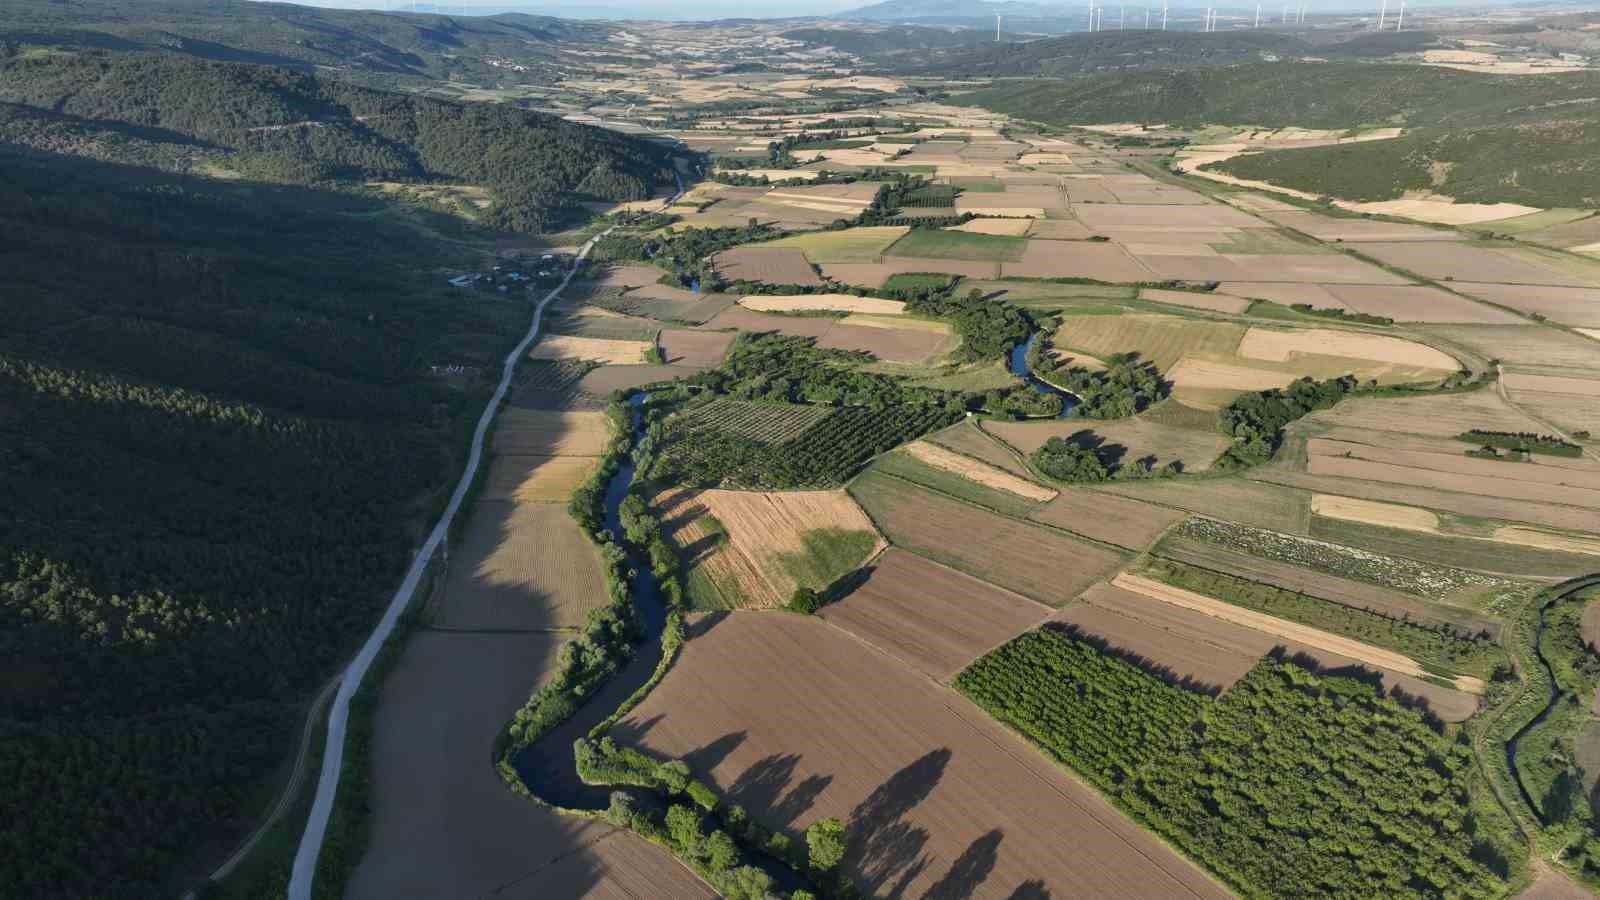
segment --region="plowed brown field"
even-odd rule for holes
[[[1183,517],[1183,513],[1133,500],[1083,489],[1067,489],[1054,500],[1035,511],[1030,518],[1097,540],[1135,550],[1143,550],[1167,529]]]
[[[660,334],[658,342],[666,364],[696,372],[712,368],[719,364],[736,335],[726,332],[702,331],[679,329],[665,329]]]
[[[807,824],[827,815],[844,819],[850,839],[842,866],[867,895],[918,897],[1055,897],[1224,898],[1226,891],[1155,838],[1123,817],[1095,793],[952,691],[822,621],[798,616],[736,614],[722,618],[689,640],[665,681],[615,729],[620,739],[663,755],[683,756],[725,796],[744,805],[755,819],[799,837]]]
[[[820,616],[922,672],[941,680],[951,677],[976,658],[1049,617],[1051,608],[906,551],[890,548],[871,565],[868,580],[842,600],[824,607]]]
[[[891,542],[1042,602],[1059,606],[1119,566],[1123,558],[1118,553],[1071,538],[1060,531],[1011,519],[921,490],[910,489],[905,482],[875,477],[871,473],[854,481],[850,490]]]

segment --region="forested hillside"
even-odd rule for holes
[[[430,363],[493,366],[526,325],[526,301],[444,287],[434,267],[455,263],[365,200],[295,188],[216,182],[0,147],[0,479],[0,839],[0,894],[9,897],[151,897],[177,894],[175,876],[242,836],[263,782],[287,754],[302,703],[354,648],[396,584],[422,515],[438,500],[488,388],[483,380],[449,386],[429,376]]]
[[[960,97],[962,101],[1054,125],[1128,122],[1340,129],[1398,124],[1407,128],[1401,139],[1239,156],[1218,166],[1232,174],[1353,200],[1392,199],[1406,190],[1430,190],[1466,201],[1523,203],[1534,206],[1579,206],[1600,202],[1600,74],[1588,72],[1537,76],[1496,76],[1426,66],[1346,63],[1282,63],[1004,83]]]
[[[489,224],[517,231],[541,231],[566,221],[583,199],[624,200],[645,198],[656,185],[670,182],[665,149],[645,141],[503,105],[457,103],[359,87],[340,81],[281,68],[209,61],[165,54],[11,48],[0,52],[0,139],[56,152],[191,171],[301,184],[379,180],[441,181],[490,187],[494,201],[486,216]]]
[[[136,8],[125,0],[73,0],[68,4],[36,0],[0,0],[0,41],[122,50],[158,50],[209,59],[248,62],[303,68],[326,67],[367,80],[441,79],[496,80],[516,71],[490,66],[489,58],[509,59],[527,68],[517,76],[524,80],[543,80],[555,74],[553,66],[565,44],[606,41],[612,26],[540,16],[509,14],[493,16],[393,15],[373,10],[322,9],[304,5],[243,0],[138,0]]]
[[[1313,44],[1295,35],[1269,31],[1209,32],[1145,29],[1070,34],[1022,43],[992,43],[925,54],[925,62],[901,67],[906,73],[953,78],[994,78],[1024,76],[1064,77],[1071,75],[1257,63],[1267,60],[1311,57],[1343,59],[1378,58],[1401,52],[1414,52],[1438,43],[1433,35],[1423,32],[1366,34],[1351,40]],[[1143,24],[1143,10],[1129,10],[1130,23]],[[1159,10],[1153,10],[1152,23],[1160,16]]]

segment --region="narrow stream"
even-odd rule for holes
[[[1021,377],[1037,392],[1060,397],[1063,403],[1061,417],[1066,417],[1078,399],[1075,395],[1052,385],[1033,375],[1027,366],[1027,356],[1038,340],[1038,334],[1030,335],[1027,342],[1012,349],[1008,361],[1008,369],[1011,374]]]
[[[1537,659],[1546,672],[1549,682],[1549,692],[1546,705],[1536,716],[1516,732],[1506,744],[1507,763],[1513,779],[1527,804],[1538,818],[1543,818],[1541,805],[1529,793],[1517,768],[1517,753],[1521,739],[1535,728],[1549,716],[1559,699],[1560,692],[1555,680],[1553,668],[1544,655],[1543,638],[1546,627],[1546,615],[1549,608],[1565,596],[1559,595],[1541,605],[1534,647]]]
[[[512,763],[532,793],[550,804],[574,809],[601,810],[607,807],[612,788],[586,785],[577,777],[573,745],[650,679],[661,658],[660,640],[666,618],[656,582],[646,561],[630,553],[630,565],[634,573],[629,586],[644,631],[631,660],[590,697],[573,717],[516,755]],[[606,488],[604,526],[615,535],[621,535],[620,506],[632,484],[636,466],[630,453]],[[635,445],[643,436],[643,391],[630,396]]]

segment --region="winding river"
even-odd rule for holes
[[[1020,377],[1037,392],[1060,397],[1063,405],[1060,417],[1066,417],[1077,402],[1077,397],[1071,393],[1048,383],[1032,374],[1028,367],[1027,355],[1036,344],[1039,338],[1038,333],[1030,336],[1027,342],[1012,348],[1008,360],[1008,371],[1012,374]]]

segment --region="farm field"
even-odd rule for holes
[[[496,456],[491,463],[479,496],[484,500],[565,503],[576,488],[589,478],[598,466],[598,456],[546,456],[518,454]]]
[[[752,492],[717,490],[696,491],[682,490],[659,495],[654,502],[666,531],[687,557],[691,570],[697,569],[709,580],[728,605],[735,608],[770,608],[784,605],[799,586],[819,591],[875,555],[885,546],[871,522],[845,491]]]
[[[804,254],[797,248],[762,246],[743,246],[723,251],[715,257],[715,266],[721,276],[731,282],[746,281],[784,285],[819,286],[823,284],[811,267]]]
[[[1557,262],[1517,253],[1515,246],[1472,242],[1384,243],[1374,242],[1361,245],[1360,252],[1386,263],[1433,279],[1486,283],[1581,287],[1594,286],[1592,280],[1564,272]],[[1600,274],[1600,263],[1594,269]]]
[[[1408,656],[1279,618],[1263,614],[1137,575],[1122,573],[1113,578],[1112,585],[1153,599],[1264,633],[1274,638],[1294,641],[1318,650],[1346,657],[1373,667],[1420,679],[1429,677],[1429,671]],[[1482,680],[1468,676],[1456,676],[1453,680],[1458,689],[1475,694],[1482,693],[1485,686]]]
[[[1402,556],[1430,563],[1458,568],[1485,568],[1492,559],[1493,570],[1509,577],[1548,582],[1584,574],[1594,569],[1596,560],[1587,554],[1537,547],[1510,542],[1513,526],[1495,526],[1500,535],[1494,544],[1485,544],[1485,540],[1496,539],[1493,533],[1465,536],[1400,530],[1317,516],[1312,519],[1309,535],[1313,538],[1362,548],[1394,556]],[[1532,534],[1570,536],[1571,532],[1554,532],[1539,530]]]
[[[674,366],[641,363],[625,365],[604,365],[585,375],[578,385],[579,390],[588,397],[595,398],[595,403],[603,408],[605,399],[614,391],[628,389],[660,381],[668,381],[685,374],[685,370]]]
[[[1119,246],[1112,243],[1086,242],[1071,242],[1029,239],[1020,257],[1001,266],[1000,275],[1010,278],[1086,278],[1109,282],[1133,282],[1153,280],[1152,270]]]
[[[1122,352],[1135,351],[1164,372],[1170,369],[1186,356],[1197,354],[1232,355],[1246,332],[1245,327],[1237,324],[1164,315],[1126,314],[1068,316],[1053,338],[1057,348],[1081,350],[1099,358]]]
[[[868,352],[885,362],[924,363],[947,349],[954,340],[940,323],[926,323],[936,326],[931,328],[919,321],[908,319],[902,324],[889,318],[875,319],[785,316],[735,306],[720,313],[707,324],[712,328],[736,328],[742,331],[775,332],[786,335],[816,338],[818,347]]]
[[[1434,287],[1417,286],[1330,285],[1325,288],[1345,309],[1366,314],[1388,317],[1400,322],[1489,324],[1522,324],[1525,320],[1515,315]],[[1465,285],[1454,286],[1464,291]]]
[[[885,252],[897,257],[907,257],[998,262],[1020,260],[1027,242],[1019,238],[962,231],[919,229],[911,231],[899,239]]]
[[[1291,534],[1306,534],[1310,526],[1309,493],[1278,485],[1235,478],[1202,480],[1162,479],[1107,483],[1093,486],[1095,491],[1136,499],[1153,504],[1211,516],[1246,525]]]
[[[954,474],[983,486],[1013,494],[1026,499],[1044,501],[1052,500],[1058,494],[1055,490],[1015,475],[1005,470],[926,441],[915,441],[905,446],[905,452],[924,463]]]
[[[1103,453],[1119,457],[1122,463],[1154,456],[1156,469],[1176,461],[1186,473],[1204,472],[1231,443],[1231,439],[1221,433],[1162,424],[1141,416],[1121,420],[1063,419],[1022,422],[992,421],[984,423],[983,429],[1026,455],[1030,455],[1055,436],[1085,441],[1099,441]]]
[[[868,473],[851,483],[850,492],[891,543],[1050,605],[1061,606],[1091,583],[1119,567],[1121,554],[1070,538],[1061,532],[1019,521],[924,491],[907,489],[907,484]]]
[[[505,630],[580,627],[588,610],[605,605],[608,595],[597,550],[568,513],[565,503],[495,502],[486,498],[475,505],[453,558],[445,593],[433,614],[436,627]]]
[[[740,305],[753,310],[767,312],[815,311],[819,310],[886,315],[901,315],[904,310],[904,301],[867,297],[859,297],[848,294],[812,294],[788,296],[758,295],[745,297],[740,300]]]
[[[663,850],[600,822],[565,817],[510,792],[490,763],[497,735],[538,681],[554,668],[558,648],[568,637],[558,634],[467,634],[426,631],[412,636],[380,692],[374,717],[369,796],[373,812],[366,849],[353,869],[345,896],[362,900],[382,900],[402,896],[456,897],[493,895],[529,899],[554,896],[646,896],[686,900],[708,900],[715,895]]]
[[[589,299],[592,304],[620,313],[649,318],[663,322],[685,322],[695,324],[705,323],[723,310],[737,302],[737,296],[732,294],[700,294],[667,285],[653,283],[621,294],[599,294]]]
[[[1545,370],[1571,369],[1589,371],[1596,368],[1596,340],[1542,325],[1497,326],[1465,325],[1427,325],[1418,330],[1464,345],[1487,359],[1499,359],[1505,366]],[[1551,374],[1563,374],[1552,370]]]
[[[1461,394],[1391,398],[1354,398],[1343,401],[1331,409],[1314,412],[1295,425],[1310,434],[1323,427],[1344,427],[1399,434],[1449,438],[1473,429],[1516,432],[1539,431],[1538,423],[1508,405],[1491,390],[1479,390]]]
[[[696,372],[716,367],[721,361],[734,339],[735,334],[681,329],[665,329],[660,332],[658,343],[665,364],[683,369],[687,372]]]
[[[833,263],[876,263],[890,245],[910,231],[909,226],[875,226],[852,228],[834,231],[824,231],[785,237],[758,246],[791,248],[800,250],[809,262],[816,264]]]
[[[650,342],[639,340],[622,340],[581,337],[571,335],[551,334],[540,339],[529,354],[532,359],[571,359],[591,361],[603,364],[619,364],[642,363],[648,350],[654,345]]]
[[[1228,896],[1220,886],[1121,815],[1097,794],[1018,741],[1005,728],[924,676],[825,623],[794,616],[734,616],[717,621],[688,643],[664,683],[620,724],[616,733],[652,752],[684,757],[728,799],[744,804],[754,818],[798,838],[807,824],[826,815],[842,818],[851,837],[844,859],[845,870],[865,893],[923,896],[935,887],[967,896],[1043,896],[1040,892],[1159,898]],[[781,671],[782,678],[728,678],[727,672]]]
[[[1144,550],[1182,517],[1183,513],[1133,500],[1079,488],[1065,490],[1055,499],[1034,511],[1030,518],[1099,541],[1137,551]]]
[[[889,549],[868,567],[869,577],[844,598],[823,608],[822,619],[851,633],[871,645],[935,679],[946,680],[976,658],[1019,633],[1042,622],[1053,609],[902,549]]]
[[[1149,301],[1232,314],[1244,313],[1250,304],[1250,300],[1220,292],[1200,292],[1145,288],[1140,291],[1139,299]]]
[[[1187,538],[1173,537],[1162,541],[1153,551],[1155,556],[1227,574],[1250,581],[1301,593],[1397,619],[1451,626],[1470,633],[1481,631],[1497,634],[1501,625],[1495,618],[1475,612],[1479,591],[1471,588],[1453,593],[1441,591],[1426,599],[1366,582],[1349,579]],[[1454,600],[1463,605],[1451,605]]]
[[[494,452],[501,455],[518,454],[578,456],[600,456],[611,436],[605,415],[600,412],[533,409],[511,406],[501,412],[497,419],[491,445]]]
[[[1033,475],[1011,450],[988,434],[975,421],[965,420],[948,428],[928,436],[926,440],[965,455],[988,463],[1020,477],[1032,479]]]
[[[882,475],[892,476],[910,483],[907,487],[918,486],[1015,518],[1028,518],[1041,504],[1043,500],[1028,498],[1013,492],[986,486],[967,477],[923,461],[902,449],[883,455],[874,460],[867,471],[875,476]],[[1011,476],[1003,470],[993,470]]]
[[[767,404],[724,398],[719,398],[684,414],[684,421],[691,429],[708,428],[733,434],[769,445],[778,445],[794,439],[835,411],[833,407],[817,405],[787,404]]]

